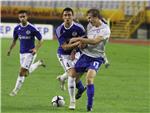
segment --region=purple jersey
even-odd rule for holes
[[[20,43],[20,53],[31,53],[30,49],[33,49],[35,46],[35,37],[39,40],[43,39],[42,38],[41,34],[40,33],[32,24],[29,23],[25,26],[20,25],[22,24],[17,25],[14,29],[13,37],[14,39],[18,39],[19,37]]]
[[[71,26],[69,27],[71,28],[66,28],[64,27],[64,23],[63,23],[59,26],[57,28],[55,32],[56,32],[56,35],[59,42],[59,47],[57,52],[59,53],[57,54],[69,55],[70,55],[70,54],[72,50],[63,50],[63,48],[61,47],[65,42],[68,43],[71,38],[74,37],[84,36],[85,34],[85,30],[83,26],[81,24],[73,22]]]

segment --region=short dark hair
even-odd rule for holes
[[[69,7],[64,8],[66,9],[63,9],[62,15],[64,12],[64,11],[68,11],[72,12],[73,16],[74,14],[73,10]]]
[[[17,13],[20,14],[24,13],[29,14],[29,12],[25,10],[21,10]]]

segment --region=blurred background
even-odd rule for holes
[[[22,9],[27,9],[30,13],[30,17],[29,21],[34,24],[41,24],[45,26],[38,26],[38,27],[44,36],[44,38],[51,39],[55,38],[53,35],[53,30],[62,22],[61,15],[62,10],[66,7],[70,7],[74,9],[75,15],[75,19],[85,26],[86,29],[86,11],[91,8],[95,8],[99,9],[102,16],[109,22],[111,29],[112,33],[111,35],[111,39],[142,39],[146,40],[150,39],[150,1],[101,1],[97,1],[93,0],[89,1],[83,0],[85,1],[63,1],[51,0],[41,1],[29,0],[15,1],[9,0],[11,1],[1,1],[1,20],[0,33],[2,37],[8,37],[12,36],[12,32],[14,24],[10,24],[19,22],[18,19],[17,12]]]

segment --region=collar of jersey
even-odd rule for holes
[[[97,27],[95,26],[92,27],[96,28],[102,28],[104,24],[101,20],[99,20],[101,24],[101,25]]]
[[[63,24],[64,28],[68,30],[69,29],[73,26],[74,22],[74,20],[69,28],[66,28],[65,26],[63,22]]]
[[[28,21],[26,26],[24,26],[20,23],[21,28],[22,27],[25,27],[29,25],[30,23]]]

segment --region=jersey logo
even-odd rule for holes
[[[97,33],[101,32],[100,31],[100,29],[97,29]]]
[[[74,37],[77,36],[77,32],[72,32],[72,36]]]
[[[26,32],[27,36],[28,35],[32,32],[28,30]]]
[[[65,33],[65,30],[63,30],[63,33]]]

